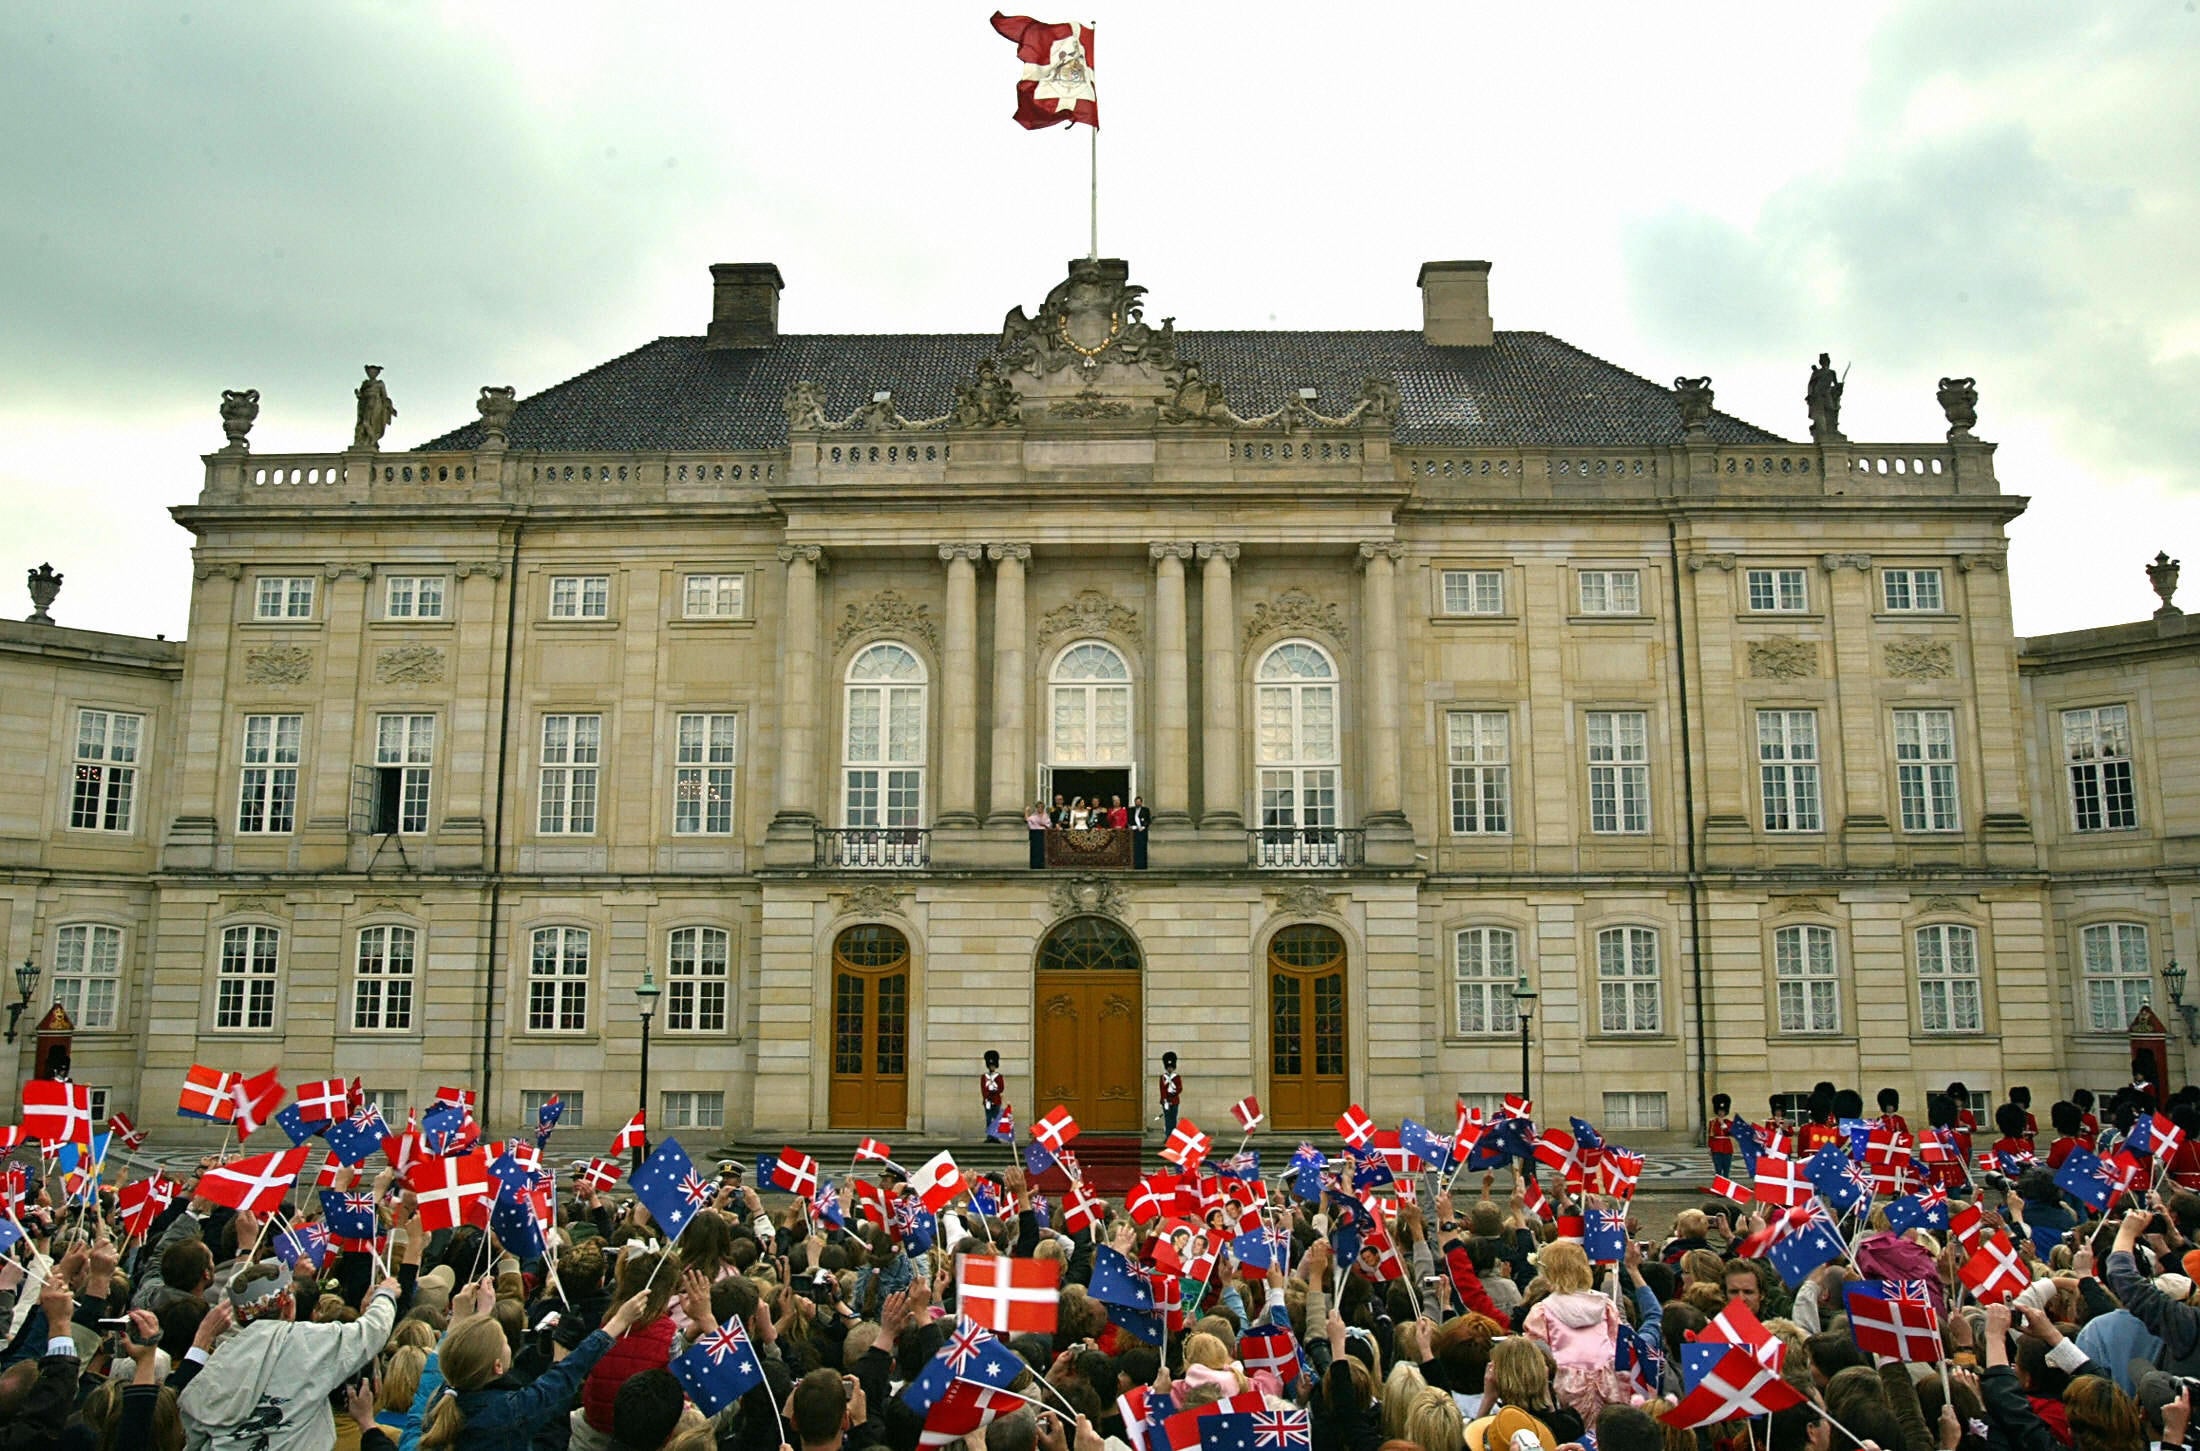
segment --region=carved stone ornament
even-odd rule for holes
[[[1797,679],[1816,678],[1819,673],[1819,652],[1815,643],[1790,637],[1749,641],[1747,655],[1749,676],[1759,679]]]
[[[1869,553],[1827,553],[1820,556],[1821,567],[1831,574],[1844,567],[1853,568],[1860,572],[1869,572],[1874,561]]]
[[[1269,634],[1313,631],[1328,634],[1340,647],[1346,643],[1347,630],[1342,612],[1334,603],[1322,602],[1306,592],[1295,588],[1286,590],[1272,601],[1263,601],[1254,606],[1243,628],[1244,643],[1248,645]]]
[[[1126,639],[1135,645],[1141,640],[1138,613],[1097,590],[1084,590],[1073,601],[1048,612],[1040,618],[1037,636],[1038,643],[1043,646],[1062,635],[1112,634]]]
[[[1971,910],[1970,905],[1953,896],[1947,895],[1934,895],[1926,899],[1920,906],[1921,910],[1928,913],[1963,912]]]
[[[300,684],[311,678],[314,666],[313,651],[297,646],[274,646],[246,651],[243,676],[247,683],[280,686]]]
[[[1686,563],[1689,570],[1693,572],[1700,572],[1710,568],[1731,572],[1737,567],[1737,556],[1732,553],[1699,553],[1688,556]]]
[[[1118,399],[1105,399],[1096,390],[1086,389],[1072,398],[1051,403],[1048,408],[1049,418],[1089,419],[1128,418],[1133,411],[1129,402]]]
[[[223,915],[240,914],[277,915],[281,904],[262,897],[243,897],[224,901],[222,905]]]
[[[1103,915],[1120,918],[1127,904],[1124,892],[1111,878],[1095,875],[1086,875],[1054,881],[1049,890],[1049,902],[1060,916]]]
[[[515,387],[509,386],[485,386],[480,389],[476,405],[482,421],[485,438],[491,444],[500,445],[506,442],[509,427],[517,407]]]
[[[842,912],[849,915],[874,916],[885,914],[901,915],[903,911],[902,903],[911,893],[882,882],[861,884],[833,895],[840,899]]]
[[[1685,437],[1691,440],[1708,439],[1708,423],[1713,411],[1714,393],[1710,376],[1675,378],[1672,391],[1681,417]]]
[[[1338,915],[1339,894],[1331,893],[1312,883],[1297,883],[1269,891],[1267,895],[1275,902],[1279,914],[1297,916],[1322,915]]]
[[[478,574],[494,580],[502,577],[504,570],[503,562],[495,560],[487,561],[460,561],[454,567],[454,572],[458,578],[464,579]]]
[[[2182,614],[2181,610],[2172,603],[2179,582],[2181,562],[2168,556],[2165,551],[2158,551],[2156,558],[2144,568],[2149,584],[2160,600],[2160,606],[2154,614],[2155,618],[2165,618]]]
[[[1071,367],[1093,370],[1103,362],[1159,361],[1158,352],[1173,354],[1173,319],[1159,336],[1141,320],[1144,287],[1128,283],[1128,265],[1119,259],[1086,259],[1071,261],[1067,277],[1047,294],[1036,317],[1027,316],[1021,304],[1006,314],[998,351],[1012,366],[1044,377]]]
[[[977,366],[975,380],[957,387],[955,403],[949,414],[949,425],[954,428],[975,429],[1013,426],[1021,422],[1021,395],[1003,379],[993,359],[983,359]]]
[[[910,633],[921,637],[936,653],[939,647],[937,629],[928,605],[910,601],[891,588],[861,601],[848,604],[835,636],[835,647],[840,648],[856,637],[869,632]]]
[[[242,568],[241,564],[234,562],[201,562],[194,565],[193,578],[200,581],[219,576],[233,582],[241,578]]]
[[[50,625],[54,623],[48,610],[57,597],[64,580],[64,575],[54,570],[49,563],[44,563],[27,572],[27,586],[34,608],[33,613],[27,617],[27,623]]]
[[[225,390],[221,394],[220,417],[227,442],[223,451],[229,453],[244,453],[249,450],[248,436],[259,411],[260,394],[257,389]]]
[[[1971,441],[1974,437],[1972,431],[1977,421],[1978,390],[1974,378],[1944,378],[1939,381],[1936,396],[1949,426],[1946,434],[1949,441]]]
[[[1777,900],[1776,915],[1792,915],[1805,914],[1828,915],[1828,910],[1822,900],[1813,896],[1804,895]]]
[[[1951,679],[1955,672],[1952,646],[1944,641],[1913,639],[1895,639],[1887,642],[1884,648],[1885,673],[1892,677],[1906,679]]]
[[[439,682],[445,678],[446,658],[443,648],[421,644],[407,644],[384,648],[377,653],[374,669],[374,679],[379,683],[422,684]]]
[[[1806,404],[1811,435],[1814,442],[1822,444],[1846,441],[1838,426],[1842,396],[1845,390],[1845,380],[1833,367],[1828,353],[1822,352],[1810,372],[1806,388]]]

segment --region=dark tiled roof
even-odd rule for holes
[[[1543,333],[1502,331],[1488,348],[1431,347],[1414,331],[1195,331],[1177,333],[1178,355],[1198,361],[1240,415],[1256,416],[1276,409],[1297,388],[1316,387],[1321,412],[1343,412],[1369,375],[1393,377],[1404,398],[1396,439],[1405,446],[1633,446],[1675,444],[1682,439],[1678,411],[1667,389]],[[562,451],[700,451],[778,448],[786,442],[781,400],[790,382],[807,379],[825,388],[828,416],[845,417],[879,389],[891,389],[903,416],[923,419],[948,412],[956,385],[970,378],[979,360],[996,355],[997,334],[835,335],[783,335],[772,349],[705,351],[702,337],[663,337],[520,402],[508,435],[514,449]],[[1712,440],[1723,443],[1776,443],[1779,436],[1718,412],[1709,423]],[[482,433],[477,422],[442,435],[421,447],[436,449],[478,447]]]

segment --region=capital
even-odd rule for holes
[[[454,566],[454,571],[459,578],[466,578],[476,574],[484,575],[492,579],[500,579],[505,570],[501,561],[489,561],[461,561]]]
[[[1688,555],[1687,566],[1693,573],[1713,568],[1729,572],[1733,571],[1737,565],[1737,556],[1731,553],[1702,553]]]
[[[986,556],[995,562],[1014,560],[1020,563],[1028,562],[1031,556],[1031,545],[1025,544],[995,543],[986,547]]]
[[[1998,553],[1966,553],[1957,555],[1956,562],[1959,570],[1967,573],[1980,568],[2002,573],[2006,568],[2006,557]]]
[[[986,556],[986,547],[975,543],[954,543],[938,545],[938,556],[941,561],[951,563],[957,560],[967,560],[975,563],[983,560]]]
[[[339,580],[347,578],[368,578],[371,571],[369,566],[357,564],[332,564],[324,565],[322,572],[325,578],[332,580]]]
[[[780,545],[777,550],[777,557],[782,563],[793,564],[799,561],[815,566],[823,566],[823,552],[821,546],[814,544],[799,544],[797,545]]]
[[[194,567],[194,578],[200,580],[218,576],[234,581],[241,577],[242,565],[235,562],[200,563]]]
[[[1233,562],[1239,557],[1240,547],[1237,543],[1209,542],[1201,542],[1196,545],[1197,558],[1203,562],[1219,557],[1226,562]]]
[[[1395,540],[1363,542],[1358,545],[1358,558],[1363,569],[1378,558],[1394,561],[1403,558],[1404,550],[1403,544]]]
[[[1188,542],[1158,542],[1149,544],[1149,559],[1155,561],[1167,558],[1186,560],[1193,558],[1196,546]]]
[[[1862,572],[1869,572],[1872,566],[1872,555],[1865,553],[1828,553],[1821,556],[1820,564],[1828,573],[1835,572],[1844,567],[1850,567]]]

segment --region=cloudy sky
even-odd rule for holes
[[[1098,10],[1103,243],[1184,327],[1416,327],[1422,259],[1489,257],[1498,326],[1547,330],[1653,378],[1711,373],[1721,406],[1791,437],[1805,436],[1802,379],[1819,349],[1852,366],[1844,427],[1862,441],[1936,440],[1940,375],[1976,374],[2004,488],[2033,499],[2013,531],[2016,626],[2027,634],[2141,617],[2155,603],[2139,567],[2157,548],[2200,554],[2200,9],[2195,0],[2125,0],[2093,6],[1952,0],[1835,6],[1209,5],[1113,0]],[[777,261],[788,331],[992,330],[1011,303],[1035,304],[1085,242],[1085,139],[1010,124],[1015,60],[978,5],[199,4],[0,7],[0,573],[50,559],[69,576],[57,617],[85,628],[180,635],[187,615],[188,538],[163,511],[196,495],[200,455],[220,445],[219,390],[260,388],[259,451],[336,449],[346,442],[361,362],[380,362],[401,415],[387,443],[407,447],[468,419],[480,383],[537,390],[653,336],[703,330],[710,261]]]

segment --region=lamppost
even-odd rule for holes
[[[2190,1042],[2200,1044],[2200,1004],[2188,1004],[2182,1000],[2188,973],[2172,955],[2163,972],[2163,979],[2173,1008],[2182,1019]]]
[[[641,1016],[641,1039],[639,1107],[644,1116],[645,1132],[644,1141],[633,1150],[633,1169],[639,1169],[648,1151],[646,1126],[649,1121],[647,1113],[649,1074],[650,1031],[653,1014],[661,989],[654,981],[650,968],[645,964],[644,977],[634,990]]]
[[[18,1022],[31,1003],[40,970],[32,959],[27,958],[13,971],[19,991],[19,1001],[8,1004],[9,1016],[4,1040],[11,1044],[16,1040]]]
[[[1518,978],[1512,993],[1512,998],[1520,1028],[1522,1091],[1523,1100],[1532,1101],[1530,1051],[1530,1028],[1537,995],[1524,972]]]

